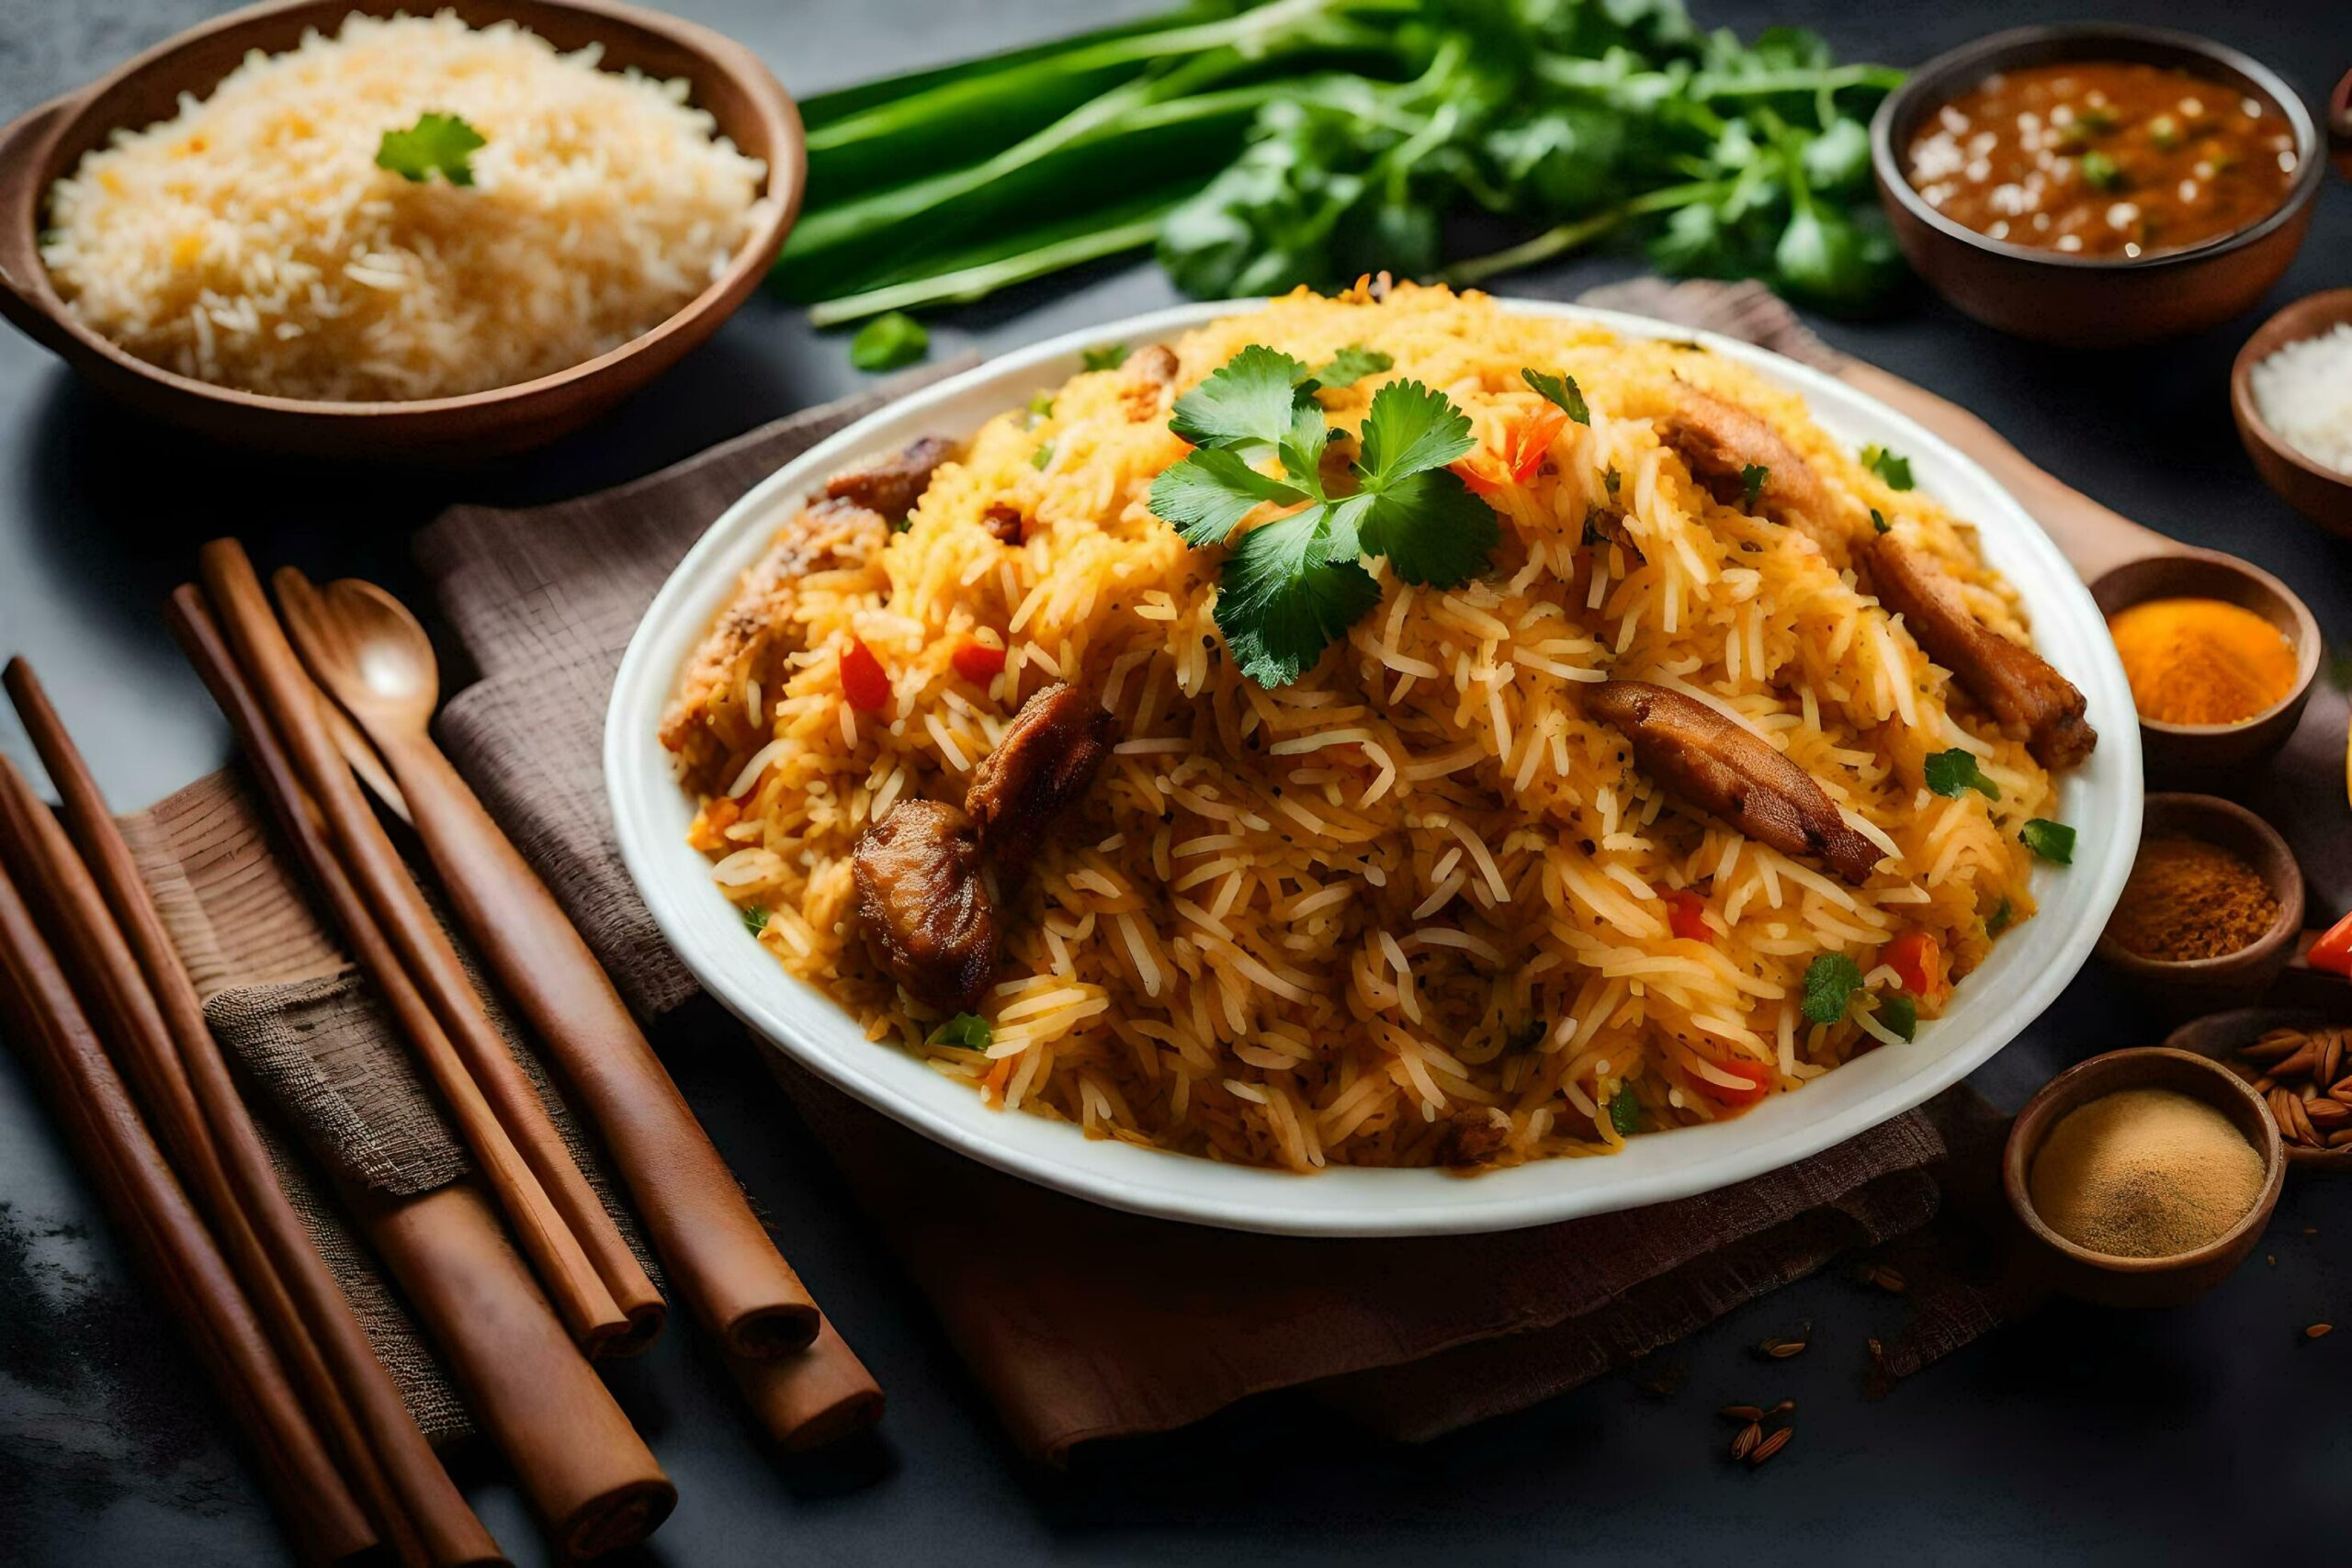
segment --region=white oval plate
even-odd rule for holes
[[[1927,430],[1827,375],[1745,344],[1634,316],[1543,301],[1506,300],[1514,312],[1596,321],[1630,336],[1695,337],[1802,394],[1825,429],[1855,446],[1872,441],[1910,455],[1918,485],[1979,526],[1986,557],[2023,594],[2041,650],[2084,690],[2101,741],[2090,763],[2064,779],[2060,816],[2078,829],[2073,866],[2036,870],[2041,912],[1959,987],[1952,1009],[1906,1046],[1880,1048],[1735,1120],[1636,1138],[1617,1156],[1547,1160],[1465,1179],[1436,1170],[1335,1168],[1306,1177],[1142,1149],[1026,1113],[1000,1111],[899,1049],[868,1042],[850,1016],[753,942],[685,839],[694,807],[675,781],[655,730],[684,663],[743,571],[821,478],[858,457],[893,449],[925,433],[960,436],[1077,372],[1087,345],[1161,341],[1258,301],[1188,305],[1057,338],[918,392],[831,438],[759,484],[717,521],[657,595],[623,659],[608,711],[604,760],[621,855],[661,929],[701,984],[758,1032],[835,1086],[946,1145],[998,1168],[1122,1210],[1241,1230],[1329,1237],[1472,1233],[1527,1226],[1676,1199],[1736,1183],[1815,1154],[1923,1102],[1988,1059],[2044,1010],[2082,966],[2120,894],[2139,840],[2142,790],[2137,724],[2128,684],[2098,610],[2057,547],[1985,472]]]

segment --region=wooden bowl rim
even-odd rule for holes
[[[661,37],[700,61],[741,91],[774,142],[761,194],[772,203],[768,215],[748,232],[723,273],[649,330],[589,359],[537,378],[469,393],[421,400],[343,401],[280,397],[204,381],[140,358],[86,325],[63,301],[38,252],[38,223],[46,181],[31,191],[35,239],[24,245],[33,263],[17,298],[75,344],[120,369],[178,394],[262,416],[288,416],[342,423],[374,419],[428,419],[537,400],[565,387],[599,378],[696,325],[732,293],[744,297],[771,263],[798,214],[806,186],[806,134],[795,102],[766,65],[747,48],[697,23],[610,0],[524,0],[523,6],[576,13],[587,23],[615,22]],[[263,0],[187,28],[139,53],[85,87],[51,99],[0,130],[0,146],[29,130],[20,156],[32,170],[45,170],[59,139],[125,83],[202,42],[275,21],[285,13],[318,7],[322,0]],[[340,13],[430,15],[436,7],[393,0],[336,0]],[[23,237],[6,233],[17,215],[0,209],[0,254]],[[502,8],[508,0],[482,0]]]
[[[2171,1031],[2161,1043],[2165,1047],[2204,1056],[2227,1067],[2223,1056],[2179,1042],[2200,1025],[2211,1025],[2219,1020],[2242,1017],[2268,1019],[2270,1027],[2352,1027],[2352,1021],[2336,1021],[2323,1008],[2257,1005],[2225,1009],[2185,1021]],[[2352,1145],[2340,1148],[2312,1148],[2285,1141],[2282,1134],[2283,1155],[2290,1167],[2324,1170],[2352,1168]]]
[[[2150,273],[2202,263],[2253,246],[2290,222],[2313,201],[2322,184],[2328,149],[2316,123],[2298,93],[2266,64],[2230,46],[2184,30],[2132,24],[2087,22],[2030,25],[2001,31],[1956,47],[1913,68],[1905,82],[1881,102],[1869,127],[1872,162],[1880,185],[1911,216],[1939,235],[2005,261],[2079,273]],[[2250,80],[2289,119],[2297,142],[2297,179],[2278,207],[2241,227],[2194,246],[2137,257],[2100,257],[2065,254],[1999,241],[1960,224],[1931,207],[1911,184],[1894,149],[1894,125],[1917,100],[1965,72],[1978,78],[2000,68],[2009,55],[2047,47],[2094,49],[2104,43],[2173,52]]]
[[[2352,499],[2352,475],[2324,466],[2278,436],[2262,418],[2252,391],[2251,374],[2255,366],[2290,344],[2314,337],[2340,323],[2352,322],[2352,287],[2308,294],[2274,312],[2246,340],[2233,361],[2230,378],[2232,411],[2243,438],[2255,440],[2276,457],[2322,485]],[[2345,89],[2352,89],[2352,75],[2346,75]]]
[[[2300,866],[2284,837],[2266,820],[2245,807],[2222,797],[2190,792],[2156,792],[2144,796],[2141,843],[2161,831],[2151,824],[2164,812],[2231,818],[2267,844],[2269,866],[2279,869],[2276,877],[2263,865],[2257,865],[2279,907],[2265,933],[2244,948],[2211,958],[2172,961],[2153,959],[2131,951],[2103,930],[2095,949],[2098,957],[2127,976],[2166,985],[2226,983],[2235,973],[2256,968],[2295,940],[2301,931],[2307,892]],[[2204,837],[2191,831],[2182,836]]]
[[[2245,1247],[2273,1213],[2283,1186],[2287,1162],[2282,1137],[2266,1101],[2227,1068],[2201,1054],[2161,1045],[2120,1048],[2086,1059],[2046,1083],[2018,1113],[2003,1150],[2003,1188],[2012,1210],[2032,1235],[2071,1260],[2111,1274],[2143,1276],[2187,1272],[2213,1263]],[[2060,1118],[2108,1091],[2099,1087],[2136,1058],[2167,1057],[2194,1066],[2207,1079],[2226,1087],[2223,1091],[2251,1108],[2265,1136],[2256,1147],[2264,1160],[2265,1180],[2261,1192],[2238,1223],[2222,1235],[2189,1252],[2164,1257],[2137,1258],[2097,1252],[2074,1243],[2045,1224],[2033,1205],[2030,1189],[2030,1163]]]
[[[2280,579],[2253,562],[2221,551],[2180,545],[2169,550],[2117,564],[2087,586],[2109,622],[2119,611],[2154,597],[2176,597],[2179,594],[2150,595],[2131,600],[2111,612],[2100,601],[2100,589],[2126,572],[2146,570],[2157,562],[2184,562],[2242,578],[2271,595],[2287,607],[2296,626],[2297,679],[2287,694],[2276,703],[2244,720],[2227,724],[2194,725],[2162,721],[2137,714],[2141,728],[2168,736],[2197,739],[2239,735],[2307,701],[2320,669],[2325,643],[2315,615],[2305,601]]]

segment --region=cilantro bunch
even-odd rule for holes
[[[1398,577],[1415,584],[1456,587],[1482,572],[1500,535],[1495,513],[1446,467],[1476,446],[1469,420],[1446,396],[1412,380],[1391,381],[1374,393],[1343,483],[1326,477],[1326,457],[1347,436],[1330,427],[1316,393],[1389,368],[1389,356],[1352,345],[1317,369],[1269,347],[1250,344],[1176,402],[1170,427],[1197,449],[1161,473],[1149,492],[1149,507],[1196,547],[1225,546],[1248,514],[1266,504],[1300,509],[1243,534],[1223,565],[1215,617],[1243,674],[1265,687],[1292,683],[1379,600],[1380,590],[1360,558],[1384,556]],[[1279,464],[1281,479],[1256,466],[1271,458]]]

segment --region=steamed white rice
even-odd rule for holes
[[[349,17],[334,39],[312,33],[286,55],[253,54],[203,102],[185,96],[175,118],[117,135],[53,187],[42,255],[62,297],[85,323],[142,359],[199,379],[283,397],[336,400],[409,400],[465,394],[550,374],[604,353],[658,325],[721,274],[749,229],[766,171],[717,134],[711,116],[686,104],[687,83],[598,71],[596,49],[561,55],[545,39],[508,23],[474,30],[447,12],[434,17]],[[413,183],[374,164],[383,133],[409,129],[426,112],[458,114],[487,140],[470,157],[474,184]]]

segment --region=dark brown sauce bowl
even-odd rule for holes
[[[2078,347],[2110,347],[2156,341],[2212,326],[2250,308],[2288,268],[2308,231],[2324,169],[2324,150],[2314,119],[2290,87],[2265,66],[2236,51],[2194,35],[2157,28],[2101,23],[2025,28],[1988,37],[1928,61],[1881,104],[1871,129],[1873,173],[1898,243],[1917,272],[1957,308],[1990,326],[2019,337]],[[1905,160],[1915,133],[1928,117],[1992,73],[2070,61],[2120,61],[2174,67],[2258,96],[2276,105],[2294,130],[2298,176],[2284,203],[2259,220],[2201,245],[2132,258],[2082,256],[1992,240],[1934,209],[1910,183]]]
[[[651,380],[711,335],[758,286],[797,214],[805,180],[805,140],[796,107],[774,75],[752,52],[707,28],[600,0],[275,0],[213,19],[143,53],[92,85],[37,107],[0,131],[0,313],[56,354],[94,386],[131,408],[217,442],[282,455],[424,464],[466,461],[528,449],[569,433]],[[754,224],[723,274],[660,324],[603,355],[545,377],[467,395],[413,400],[332,402],[269,396],[190,378],[136,357],[83,323],[60,297],[37,251],[44,209],[51,185],[119,129],[141,129],[175,114],[182,93],[204,97],[254,49],[275,54],[295,48],[308,29],[333,35],[348,15],[429,14],[447,8],[475,28],[510,19],[567,51],[602,45],[601,69],[638,68],[655,79],[686,78],[691,99],[742,152],[767,164],[768,215]]]
[[[2111,569],[2089,585],[2096,604],[2109,620],[2129,606],[2158,598],[2211,598],[2238,605],[2267,619],[2288,639],[2297,658],[2296,683],[2280,701],[2246,721],[2231,725],[2185,725],[2138,716],[2144,773],[2151,784],[2229,786],[2233,776],[2270,758],[2290,739],[2310,698],[2324,652],[2324,641],[2314,615],[2304,602],[2273,574],[2223,552],[2182,547]]]
[[[2052,1080],[2019,1111],[2003,1152],[2003,1186],[2009,1203],[2025,1228],[2052,1284],[2077,1298],[2112,1306],[2143,1308],[2182,1304],[2212,1288],[2237,1268],[2255,1247],[2277,1206],[2287,1166],[2281,1136],[2266,1103],[2239,1077],[2204,1055],[2160,1047],[2138,1047],[2091,1057]],[[2073,1110],[2112,1092],[2133,1088],[2168,1089],[2212,1106],[2229,1119],[2262,1158],[2266,1180],[2250,1210],[2229,1232],[2199,1248],[2173,1257],[2129,1258],[2091,1251],[2062,1236],[2040,1217],[2030,1193],[2032,1166],[2052,1130]]]

